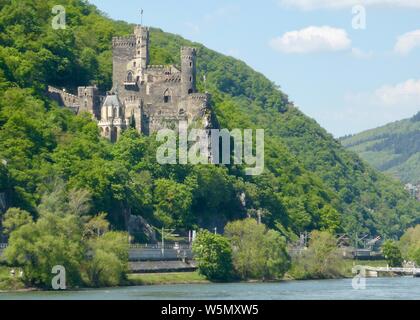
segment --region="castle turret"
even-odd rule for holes
[[[117,95],[113,94],[109,94],[106,98],[101,109],[101,119],[98,124],[100,128],[102,137],[109,139],[112,143],[113,142],[117,141],[120,136],[121,132],[127,128],[127,121],[124,116],[124,109]]]
[[[187,95],[196,92],[196,48],[182,47],[181,50],[181,85],[182,95]]]
[[[92,114],[96,119],[100,119],[100,98],[97,87],[96,86],[92,86],[90,87],[79,87],[78,90],[79,103],[80,105],[79,112],[88,112]]]
[[[145,70],[149,64],[149,28],[140,25],[136,25],[134,30],[134,34],[136,39],[136,53],[135,57],[136,65],[136,70]]]

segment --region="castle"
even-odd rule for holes
[[[134,34],[126,37],[114,37],[112,41],[113,55],[113,88],[105,96],[101,95],[96,87],[79,87],[77,95],[49,86],[48,91],[49,96],[54,99],[61,105],[72,109],[75,113],[88,112],[97,120],[102,136],[113,142],[119,139],[120,133],[128,128],[135,128],[140,134],[149,135],[163,128],[176,129],[180,121],[185,121],[189,124],[196,123],[204,129],[211,129],[213,121],[212,114],[209,104],[209,94],[198,93],[196,87],[196,49],[187,47],[181,48],[181,68],[172,65],[166,66],[154,66],[149,64],[149,28],[137,24],[134,29]]]

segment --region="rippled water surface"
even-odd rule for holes
[[[309,281],[296,281],[277,283],[251,283],[217,284],[177,285],[126,287],[107,289],[74,291],[70,292],[38,292],[16,293],[0,293],[0,300],[5,299],[49,299],[70,300],[74,299],[81,300],[150,300],[171,299],[214,300],[261,300],[309,300],[313,299],[342,300],[387,299],[420,299],[420,278],[404,277],[384,278],[367,279],[365,290],[353,290],[352,279]]]

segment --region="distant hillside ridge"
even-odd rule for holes
[[[400,180],[404,183],[420,184],[420,112],[411,118],[394,122],[378,128],[369,130],[355,135],[341,138],[340,141],[344,147],[357,153],[364,159],[379,170],[388,174]]]

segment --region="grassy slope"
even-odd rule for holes
[[[145,274],[132,274],[128,275],[128,280],[131,285],[157,285],[180,284],[187,284],[210,283],[204,277],[198,274],[198,272],[186,272],[182,273],[167,273]]]

